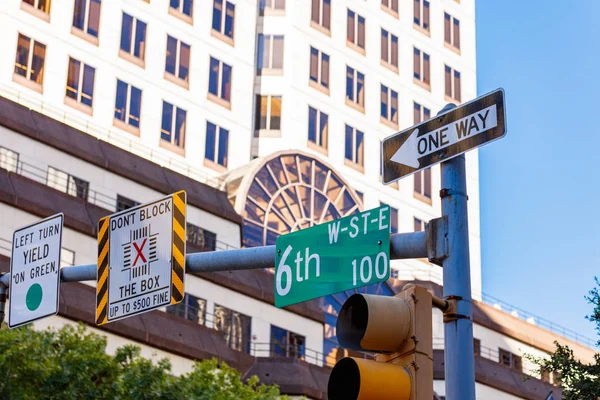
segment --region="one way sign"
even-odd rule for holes
[[[403,177],[459,155],[469,150],[503,137],[506,131],[504,93],[503,89],[499,89],[436,117],[398,133],[385,139],[382,143],[382,158],[383,184],[389,184]]]

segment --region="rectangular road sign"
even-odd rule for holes
[[[164,306],[181,302],[184,297],[186,225],[186,191],[179,191],[162,199],[126,210],[103,218],[99,221],[98,236],[98,261],[97,284],[96,323],[100,325],[152,310]]]
[[[390,277],[390,209],[387,205],[279,237],[276,242],[275,283],[275,306],[282,307],[327,295],[384,281]]]
[[[403,177],[459,155],[467,151],[501,138],[506,134],[505,102],[503,89],[498,89],[440,115],[384,139],[382,143],[382,156],[383,184],[389,184]]]
[[[11,329],[42,318],[57,314],[59,306],[60,270],[63,223],[64,215],[60,213],[14,231],[11,256],[10,285],[9,320],[8,324]]]

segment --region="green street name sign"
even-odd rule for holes
[[[385,281],[390,277],[390,209],[387,205],[374,209],[282,236],[277,239],[276,246],[275,281],[275,306],[282,307],[355,288]]]

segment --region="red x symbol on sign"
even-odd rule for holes
[[[142,252],[143,249],[147,240],[147,238],[145,238],[139,248],[135,242],[133,242],[133,245],[135,249],[137,252],[137,254],[134,260],[133,265],[133,266],[137,266],[136,265],[138,258],[141,258],[144,263],[148,262],[147,261]]]

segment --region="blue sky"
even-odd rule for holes
[[[593,276],[600,276],[600,103],[600,62],[599,51],[600,25],[596,17],[600,14],[600,2],[596,0],[580,1],[505,0],[501,1],[478,0],[476,5],[478,94],[482,94],[502,86],[506,93],[508,132],[505,138],[482,148],[480,155],[482,263],[484,292],[595,339],[594,325],[584,318],[593,310],[583,298],[594,285]]]

